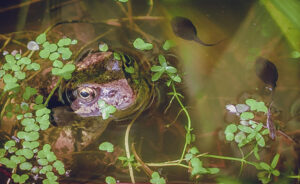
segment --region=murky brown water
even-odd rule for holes
[[[86,1],[68,0],[60,2],[52,1],[40,1],[19,7],[6,4],[0,10],[0,33],[4,35],[17,31],[21,31],[16,38],[22,38],[19,42],[27,41],[24,35],[28,33],[30,39],[35,38],[29,31],[39,33],[50,25],[65,20],[88,20],[97,24],[81,23],[63,24],[58,26],[52,31],[53,35],[66,36],[78,39],[81,45],[88,43],[98,36],[110,30],[101,40],[116,48],[120,48],[130,45],[136,38],[145,36],[157,46],[162,45],[165,39],[174,40],[178,46],[170,56],[175,55],[174,63],[182,74],[183,82],[177,86],[177,90],[184,95],[184,103],[191,116],[193,131],[196,137],[195,145],[201,153],[206,153],[241,158],[241,154],[236,145],[225,140],[224,129],[233,120],[224,107],[228,104],[244,103],[245,98],[254,96],[269,105],[271,96],[265,93],[265,85],[255,74],[255,60],[259,55],[267,58],[277,66],[279,76],[275,93],[273,97],[273,105],[276,111],[274,116],[276,127],[295,140],[299,140],[300,116],[300,64],[299,59],[291,59],[291,52],[299,49],[288,40],[278,22],[272,18],[263,3],[254,1],[248,2],[231,0],[227,1],[173,1],[167,0],[154,3],[151,13],[145,17],[149,10],[148,1],[135,0],[131,2],[132,16],[137,17],[135,21],[143,32],[125,28],[130,22],[126,20],[119,22],[121,17],[126,17],[116,2],[111,0],[97,1]],[[165,87],[164,83],[158,83],[154,102],[134,123],[130,133],[130,147],[133,142],[136,151],[145,163],[154,163],[170,161],[179,159],[184,145],[186,117],[183,113],[176,119],[180,107],[175,100],[168,111],[164,113],[170,99],[167,94],[172,88]],[[128,167],[123,167],[116,157],[125,155],[124,142],[125,133],[129,120],[111,122],[98,140],[82,152],[77,152],[72,155],[74,161],[71,168],[70,177],[63,177],[61,181],[80,182],[87,181],[102,182],[106,176],[111,175],[121,182],[130,182]],[[265,147],[261,152],[261,160],[269,163],[276,153],[280,153],[281,157],[277,169],[281,171],[282,175],[299,175],[299,143],[292,143],[285,138],[279,135],[275,141],[268,140]],[[199,38],[205,42],[212,43],[222,40],[218,45],[210,47],[202,46],[196,42],[184,40],[175,36],[169,23],[173,16],[183,16],[190,19],[197,29]],[[206,167],[220,167],[220,173],[200,178],[201,182],[215,183],[219,177],[239,178],[240,163],[236,162],[210,158],[202,158]],[[151,167],[152,171],[157,171],[170,182],[195,182],[189,177],[188,169],[177,167]],[[239,179],[243,183],[258,183],[256,176],[257,172],[253,166],[246,166]],[[115,145],[115,153],[105,153],[97,151],[99,143],[107,140]],[[134,172],[137,181],[144,182],[150,181],[141,168]],[[8,121],[1,119],[1,129],[6,130]],[[297,182],[279,178],[275,182]],[[149,66],[144,66],[145,75],[149,75]],[[149,59],[153,59],[152,55],[146,52],[145,57]],[[1,47],[5,41],[4,37],[0,35]],[[13,44],[9,45],[4,49],[8,50],[14,48]],[[157,49],[153,51],[156,55],[161,51]],[[173,123],[168,129],[164,126]],[[244,154],[248,151],[246,147]]]

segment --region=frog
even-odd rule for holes
[[[91,51],[76,62],[76,69],[71,79],[62,83],[57,91],[62,94],[54,95],[52,102],[58,100],[64,105],[51,108],[52,124],[54,125],[42,133],[42,138],[43,142],[51,145],[52,149],[56,156],[64,162],[66,168],[74,168],[75,161],[70,155],[88,150],[97,148],[97,140],[105,130],[109,123],[113,121],[123,121],[131,118],[140,110],[147,106],[150,100],[150,86],[145,78],[141,77],[138,64],[135,58],[119,51],[96,52]],[[98,104],[99,99],[103,101],[107,104],[114,106],[117,110],[107,119],[103,119],[101,109]],[[134,72],[130,73],[126,72],[127,67],[132,67]],[[115,58],[116,52],[120,58]],[[54,84],[48,86],[54,86]]]

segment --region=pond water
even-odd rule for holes
[[[0,83],[1,131],[0,148],[5,148],[0,151],[0,183],[6,183],[13,173],[28,174],[30,183],[41,183],[45,179],[52,180],[44,173],[34,173],[32,168],[41,169],[46,166],[36,161],[38,156],[26,160],[34,166],[28,170],[18,167],[8,167],[5,157],[15,162],[11,156],[18,153],[8,153],[7,141],[20,139],[17,132],[24,129],[16,115],[31,112],[36,115],[33,107],[34,97],[25,100],[23,95],[26,85],[37,89],[37,94],[44,95],[44,102],[52,89],[54,94],[48,104],[51,125],[47,131],[40,130],[39,151],[46,144],[50,144],[54,153],[65,165],[66,174],[58,175],[58,169],[53,169],[59,183],[103,183],[108,176],[113,176],[119,183],[165,183],[218,183],[299,183],[300,92],[300,25],[297,21],[300,4],[297,0],[289,0],[285,3],[278,0],[267,1],[211,0],[130,0],[126,2],[111,0],[96,0],[82,1],[78,0],[48,1],[0,2],[0,34],[1,70],[14,75],[13,71],[3,69],[6,59],[3,53],[15,51],[28,56],[26,45],[47,29],[47,41],[54,43],[65,37],[78,40],[77,44],[71,45],[72,58],[61,61],[78,63],[89,53],[97,51],[99,43],[106,43],[111,51],[123,52],[137,60],[139,76],[144,82],[136,83],[134,74],[125,71],[126,79],[130,78],[135,90],[143,94],[137,94],[138,103],[132,108],[103,121],[100,117],[79,118],[70,108],[70,104],[58,97],[68,85],[86,77],[75,72],[76,80],[63,80],[56,90],[53,89],[59,78],[50,76],[52,63],[49,59],[43,59],[39,51],[30,54],[32,60],[39,64],[41,69],[36,71],[26,71],[26,79],[19,79],[20,88],[19,92],[5,91],[4,87],[8,84],[1,75]],[[264,58],[275,65],[278,76],[275,87],[270,85],[258,75],[256,61],[258,57]],[[179,31],[189,32],[189,36],[195,32],[200,40],[206,43],[218,43],[212,46],[204,46],[195,41],[178,36],[170,24],[174,17],[183,17],[191,21],[193,26],[179,27]],[[154,65],[162,65],[158,55],[164,55],[168,65],[176,67],[177,72],[165,72],[159,80],[152,82],[151,77],[159,70],[151,69]],[[143,51],[133,47],[137,37],[153,45],[152,49]],[[268,128],[267,121],[276,127],[276,139],[272,140],[263,130]],[[98,147],[102,142],[111,142],[114,146],[114,152],[101,151]],[[255,100],[268,110],[257,111],[248,103],[250,98]],[[166,50],[162,48],[166,40],[172,40],[176,46]],[[247,104],[247,112],[237,112],[235,104]],[[32,106],[28,111],[15,109],[25,102]],[[275,75],[268,68],[262,75]],[[256,116],[253,118],[243,118],[247,113]],[[94,78],[87,77],[86,81],[95,83]],[[173,78],[178,72],[181,82]],[[67,112],[59,109],[68,106]],[[256,127],[263,122],[261,130]],[[276,154],[281,155],[276,163]],[[134,159],[128,164],[129,156]],[[56,116],[55,112],[61,112],[60,116]],[[227,127],[232,123],[235,128]],[[165,85],[171,80],[171,86]],[[252,132],[253,139],[248,138]],[[255,121],[254,126],[249,119]],[[155,177],[156,171],[160,177]],[[241,142],[246,144],[239,147]],[[231,131],[234,137],[230,138]],[[72,147],[69,151],[63,150]]]

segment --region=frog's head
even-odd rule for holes
[[[125,71],[126,67],[129,67],[128,62],[128,56],[120,55],[120,59],[116,58],[112,52],[97,52],[93,53],[90,53],[76,64],[77,69],[74,73],[72,79],[67,82],[66,89],[66,95],[70,104],[70,106],[75,113],[82,117],[99,116],[101,115],[101,110],[98,106],[98,101],[103,100],[108,104],[114,106],[118,110],[123,110],[128,108],[133,105],[136,100],[137,93],[136,86],[137,80],[132,78],[132,75]],[[136,67],[134,67],[135,73],[137,73]],[[134,66],[132,61],[132,67]]]

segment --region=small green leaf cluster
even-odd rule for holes
[[[131,154],[130,158],[125,157],[127,156],[122,156],[118,157],[118,161],[119,159],[122,163],[124,167],[128,166],[128,163],[131,163],[131,165],[136,165],[135,159],[133,154],[132,156]]]
[[[199,154],[199,152],[197,148],[195,147],[191,147],[189,151],[185,156],[185,160],[190,163],[191,167],[192,167],[191,174],[192,176],[204,174],[215,174],[219,172],[219,168],[204,168],[203,165],[202,161],[197,157],[196,158],[196,154]]]
[[[22,57],[19,53],[14,56],[10,54],[6,54],[8,55],[5,55],[5,59],[6,63],[1,67],[0,72],[0,78],[3,78],[4,84],[5,82],[4,91],[10,91],[15,89],[19,87],[20,86],[18,82],[26,78],[25,68],[27,70],[39,70],[41,66],[37,63],[32,62],[30,58],[26,57]]]
[[[261,162],[255,166],[259,170],[263,170],[257,174],[258,179],[264,184],[266,184],[270,182],[271,180],[271,175],[278,176],[280,175],[280,172],[276,169],[275,169],[279,159],[280,155],[277,153],[274,157],[270,165],[264,162]]]
[[[72,44],[77,44],[77,40],[72,40],[69,38],[63,38],[58,41],[57,44],[53,43],[49,43],[46,38],[46,34],[42,33],[37,37],[36,42],[44,47],[43,48],[39,53],[39,56],[44,59],[48,59],[47,58],[53,62],[52,74],[55,75],[60,76],[67,80],[71,78],[71,74],[75,69],[75,65],[70,63],[65,64],[60,60],[66,60],[70,59],[72,55],[72,51],[67,47],[71,45]]]
[[[255,139],[257,144],[261,147],[265,147],[265,141],[263,136],[268,134],[269,130],[265,128],[264,128],[262,123],[258,123],[252,120],[255,118],[254,110],[258,113],[260,112],[267,113],[268,109],[265,105],[264,102],[259,102],[253,99],[248,99],[244,102],[247,104],[238,104],[238,105],[242,106],[247,106],[250,108],[242,108],[245,110],[241,111],[240,110],[241,114],[237,113],[238,116],[240,116],[240,125],[230,124],[226,127],[225,132],[226,140],[228,141],[232,141],[234,140],[237,144],[238,143],[239,148],[251,142]],[[226,108],[231,112],[235,112],[235,110],[228,106]],[[234,105],[229,105],[232,106]]]
[[[102,115],[102,117],[104,120],[109,118],[109,116],[115,112],[116,112],[116,108],[114,106],[110,105],[109,105],[103,100],[98,100],[98,106],[101,111]]]
[[[99,150],[103,151],[112,152],[114,151],[114,145],[109,142],[104,142],[99,145]]]
[[[154,46],[150,43],[146,43],[143,39],[139,38],[137,38],[133,43],[134,48],[144,51],[145,50],[151,50],[153,47]]]
[[[166,60],[164,56],[160,54],[158,57],[158,61],[159,59],[160,66],[156,65],[152,66],[151,69],[152,72],[155,72],[153,76],[152,75],[152,80],[153,82],[159,80],[161,78],[162,74],[166,73],[170,78],[167,82],[167,86],[170,86],[171,82],[181,82],[181,78],[180,77],[177,73],[177,69],[175,67],[171,66],[168,65]]]
[[[165,184],[166,182],[164,178],[162,176],[161,178],[158,172],[153,172],[151,176],[151,178],[150,183],[155,184]]]

